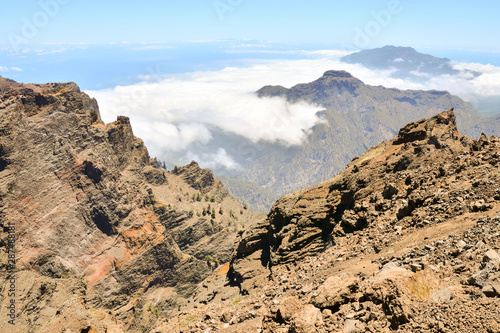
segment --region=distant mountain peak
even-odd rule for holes
[[[353,77],[349,72],[342,70],[327,70],[323,75],[323,77],[328,77],[345,78],[353,78]]]
[[[380,48],[379,49],[397,51],[409,51],[413,52],[418,53],[414,48],[405,46],[397,46],[391,45],[387,45]]]
[[[374,49],[364,50],[350,54],[341,58],[342,62],[353,64],[360,64],[368,68],[379,69],[396,69],[391,76],[398,78],[408,78],[419,81],[426,80],[431,77],[444,74],[455,75],[461,73],[450,64],[450,59],[437,57],[427,54],[421,53],[411,47],[387,45],[383,47]],[[474,71],[466,70],[466,72],[473,74],[474,78],[482,74]]]

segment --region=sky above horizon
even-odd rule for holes
[[[495,35],[500,29],[500,20],[496,17],[500,11],[500,1],[436,1],[424,0],[344,1],[252,0],[133,1],[129,0],[86,1],[64,0],[41,0],[37,1],[5,1],[0,12],[0,48],[19,44],[19,37],[24,38],[22,46],[49,43],[107,43],[116,42],[145,43],[232,39],[269,40],[285,43],[316,43],[352,46],[358,49],[378,47],[388,44],[434,49],[441,48],[476,50],[499,52],[499,47]]]

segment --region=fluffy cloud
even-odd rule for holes
[[[188,152],[185,157],[186,161],[194,160],[204,167],[212,169],[217,169],[221,167],[225,168],[229,170],[237,170],[241,168],[241,166],[231,158],[223,148],[219,148],[216,153],[212,154],[208,153],[201,154],[197,154],[192,152]]]
[[[195,142],[206,143],[210,141],[212,137],[211,134],[204,124],[198,123],[180,123],[178,125],[166,122],[157,122],[148,118],[142,117],[136,117],[133,122],[133,129],[136,135],[137,135],[147,142],[149,147],[156,151],[166,150],[175,152],[182,151],[188,148],[190,144]]]
[[[120,114],[131,117],[135,133],[144,139],[152,151],[157,154],[159,150],[176,151],[186,150],[193,142],[207,143],[212,138],[208,127],[216,126],[226,131],[246,137],[255,142],[262,140],[282,143],[286,145],[297,145],[302,143],[311,127],[320,121],[316,114],[322,107],[302,103],[290,104],[282,98],[258,98],[254,92],[265,84],[284,84],[289,86],[298,81],[305,80],[309,81],[322,74],[323,70],[318,68],[313,75],[300,75],[293,70],[295,64],[289,64],[280,71],[273,71],[274,64],[262,63],[243,68],[228,67],[220,71],[186,73],[179,75],[168,75],[154,74],[142,76],[140,83],[129,86],[118,86],[113,89],[86,92],[98,100],[103,118],[106,122],[114,120]]]
[[[22,70],[21,68],[17,67],[10,67],[0,66],[0,72],[4,72],[13,71],[21,72]]]

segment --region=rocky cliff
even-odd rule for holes
[[[500,332],[500,174],[500,138],[482,135],[480,140],[469,139],[458,132],[453,109],[430,118],[410,123],[402,128],[393,139],[385,141],[352,160],[344,171],[322,184],[286,195],[276,202],[266,220],[242,232],[237,241],[227,276],[212,276],[200,286],[195,298],[198,308],[187,309],[167,326],[173,331],[190,332],[219,329],[225,332],[380,332],[398,331],[403,332]],[[225,278],[235,287],[224,286]]]
[[[115,122],[103,124],[96,101],[80,91],[76,84],[22,84],[0,78],[0,224],[4,227],[0,239],[0,284],[1,292],[0,327],[10,332],[61,332],[65,329],[74,332],[142,332],[182,304],[196,286],[218,266],[228,261],[237,232],[259,218],[232,198],[208,170],[202,170],[195,162],[169,173],[155,165],[142,141],[134,136],[129,118],[120,116]],[[8,324],[9,304],[15,300],[15,326]],[[8,286],[14,272],[14,294],[11,298]],[[9,259],[14,252],[16,263],[14,268]]]

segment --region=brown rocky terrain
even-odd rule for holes
[[[128,117],[118,117],[117,121],[107,124],[102,123],[96,101],[80,91],[76,84],[22,84],[0,77],[0,223],[3,227],[0,236],[0,332],[143,332],[186,302],[196,285],[229,259],[237,232],[260,218],[231,197],[209,170],[201,169],[195,162],[170,172],[157,167],[141,140],[135,137]],[[10,296],[10,279],[14,269],[8,259],[15,252],[16,268],[14,285],[15,297]],[[9,306],[13,299],[15,303],[15,326],[8,323]]]
[[[408,124],[402,128],[394,139],[383,142],[353,160],[344,171],[325,183],[289,194],[276,202],[267,219],[240,233],[227,274],[221,269],[200,285],[188,307],[182,309],[178,316],[161,324],[153,332],[367,332],[500,332],[500,138],[482,136],[480,140],[470,139],[458,133],[453,109],[432,117]]]

